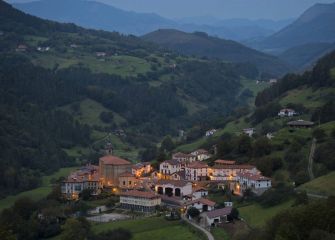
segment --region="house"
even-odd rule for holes
[[[219,164],[215,164],[209,171],[209,175],[211,180],[226,181],[235,181],[238,179],[236,178],[238,173],[251,173],[258,174],[260,173],[258,169],[255,166],[246,164],[237,165],[235,164],[229,164],[225,165]]]
[[[185,180],[185,170],[180,170],[182,171],[176,172],[170,175],[169,179],[172,180]]]
[[[202,162],[198,161],[191,163],[185,167],[185,176],[186,180],[197,181],[207,180],[208,174],[208,165]]]
[[[169,179],[169,176],[174,173],[178,172],[182,170],[182,164],[177,160],[173,159],[171,160],[167,160],[161,163],[159,168],[160,168],[159,170],[161,174],[161,178],[164,179]]]
[[[216,129],[209,129],[211,130],[207,130],[205,134],[206,137],[209,137],[215,134],[217,131]]]
[[[151,192],[147,192],[135,190],[131,190],[126,192],[122,192],[120,195],[120,204],[121,208],[127,209],[139,212],[154,212],[157,205],[158,207],[161,203],[161,197]]]
[[[309,128],[313,126],[314,124],[314,122],[308,121],[306,121],[301,119],[296,121],[291,121],[286,124],[290,127],[299,128]]]
[[[119,175],[119,187],[122,188],[128,189],[132,189],[136,187],[138,182],[134,174],[133,174],[129,172],[126,172]]]
[[[196,161],[196,156],[192,155],[193,154],[188,154],[180,152],[178,152],[173,154],[172,155],[172,159],[176,160],[182,163],[189,163],[195,161]]]
[[[39,46],[38,48],[37,46],[37,51],[42,52],[46,52],[50,50],[50,47],[43,47]]]
[[[255,193],[258,195],[261,195],[262,193],[270,188],[271,188],[271,179],[260,174],[248,173],[244,172],[243,174],[242,172],[237,174],[237,180],[242,191],[243,190],[250,189]]]
[[[185,204],[185,205],[187,209],[193,207],[197,209],[201,212],[213,211],[216,204],[216,202],[214,202],[208,199],[204,198],[198,198],[200,199],[193,200],[186,203]]]
[[[76,44],[71,44],[70,47],[73,48],[78,48],[78,45]]]
[[[101,182],[98,170],[98,166],[91,165],[87,165],[87,166],[81,168],[71,173],[61,184],[61,193],[68,199],[70,199],[74,200],[78,199],[81,192],[86,189],[90,189],[92,191],[92,195],[99,195],[103,186]]]
[[[227,220],[228,215],[231,213],[232,209],[232,207],[224,207],[226,208],[217,209],[212,211],[206,212],[203,215],[205,219],[205,223],[206,227],[214,226],[220,223],[226,222]]]
[[[274,135],[271,133],[267,133],[266,136],[267,139],[271,140],[273,137],[274,139]]]
[[[270,84],[274,84],[278,82],[278,80],[276,79],[270,79],[269,82]]]
[[[202,161],[210,158],[211,156],[207,150],[203,149],[199,149],[197,150],[196,150],[190,153],[191,155],[195,156],[197,161]]]
[[[287,108],[283,109],[281,109],[278,114],[279,117],[292,117],[297,114],[295,111],[295,110]]]
[[[152,167],[150,162],[139,162],[141,163],[134,164],[132,167],[132,174],[133,174],[138,177],[141,177],[143,175],[148,174],[152,171]]]
[[[107,55],[107,53],[105,52],[96,52],[96,56],[99,57],[106,57]]]
[[[255,131],[255,129],[253,128],[245,128],[247,129],[243,129],[243,133],[249,136],[250,137],[252,137],[254,135]]]
[[[17,52],[26,52],[28,48],[26,45],[22,44],[21,44],[17,46],[16,51]]]
[[[202,187],[194,187],[193,190],[192,197],[193,201],[194,199],[198,199],[208,196],[208,190]]]
[[[126,160],[110,154],[99,159],[99,168],[100,176],[104,186],[119,186],[119,175],[120,175],[126,172],[131,172],[132,170],[132,163]]]
[[[155,190],[158,194],[171,196],[182,197],[186,195],[192,194],[192,183],[187,181],[179,180],[159,180],[155,186]]]

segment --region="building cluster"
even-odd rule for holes
[[[237,194],[242,194],[244,189],[250,189],[257,194],[261,194],[271,187],[271,179],[261,175],[260,171],[255,166],[244,164],[238,164],[234,161],[217,159],[211,167],[204,161],[212,156],[204,149],[199,149],[188,154],[182,153],[174,153],[171,160],[167,160],[161,163],[158,171],[154,171],[150,163],[146,162],[134,164],[122,158],[112,155],[112,150],[108,149],[108,154],[99,159],[99,166],[89,165],[85,166],[70,174],[66,180],[62,183],[62,192],[68,199],[77,199],[82,191],[89,188],[93,194],[99,194],[103,188],[108,189],[120,195],[120,207],[134,211],[151,212],[155,210],[162,202],[180,207],[186,211],[189,207],[194,207],[203,213],[208,225],[213,224],[225,218],[231,203],[227,202],[225,210],[216,209],[216,203],[207,199],[208,193],[206,186],[212,182],[227,186]]]

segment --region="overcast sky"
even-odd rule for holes
[[[212,16],[223,19],[232,18],[241,18],[258,19],[262,18],[271,19],[284,19],[296,17],[309,7],[316,3],[330,3],[335,1],[335,0],[95,0],[97,1],[104,2],[123,9],[139,12],[153,12],[168,18],[178,18],[194,16]],[[8,2],[28,2],[32,0],[8,0]]]

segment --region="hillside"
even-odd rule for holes
[[[172,52],[162,51],[151,44],[133,36],[125,36],[115,33],[85,29],[72,24],[62,24],[45,20],[21,12],[0,0],[1,55],[2,59],[0,65],[1,103],[1,162],[4,174],[0,176],[2,193],[27,190],[39,185],[40,176],[58,169],[88,161],[96,161],[107,140],[112,142],[118,155],[134,161],[139,161],[139,150],[152,146],[167,134],[176,135],[179,129],[187,129],[195,123],[206,119],[209,123],[221,116],[229,114],[235,107],[247,104],[247,99],[238,99],[242,87],[241,80],[247,81],[257,76],[253,69],[243,64],[237,64],[179,56]]]
[[[290,48],[279,55],[278,56],[279,58],[293,66],[299,70],[305,70],[312,67],[317,61],[318,59],[334,50],[335,50],[335,43],[306,43],[308,44],[298,45],[300,46]]]
[[[193,55],[201,57],[215,58],[220,59],[225,61],[254,64],[259,70],[260,74],[264,73],[276,76],[281,75],[289,71],[289,67],[280,60],[272,56],[268,55],[262,53],[244,46],[236,42],[209,36],[207,34],[198,32],[192,33],[187,33],[171,29],[162,29],[143,36],[142,38],[147,41],[153,42],[162,46],[168,49],[171,49],[187,55]]]
[[[258,44],[257,45],[259,49],[262,49],[268,52],[281,52],[293,47],[309,43],[331,43],[335,41],[335,25],[333,24],[335,21],[335,2],[330,4],[317,4],[313,6],[307,10],[294,22],[283,29],[265,39]]]

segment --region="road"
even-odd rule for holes
[[[314,179],[313,168],[314,155],[316,147],[316,140],[317,139],[313,138],[311,147],[310,152],[308,163],[308,172],[310,180],[313,180]]]
[[[207,236],[208,240],[215,240],[213,236],[210,232],[196,224],[187,219],[185,216],[182,216],[183,221],[184,220],[193,226],[201,231]]]

